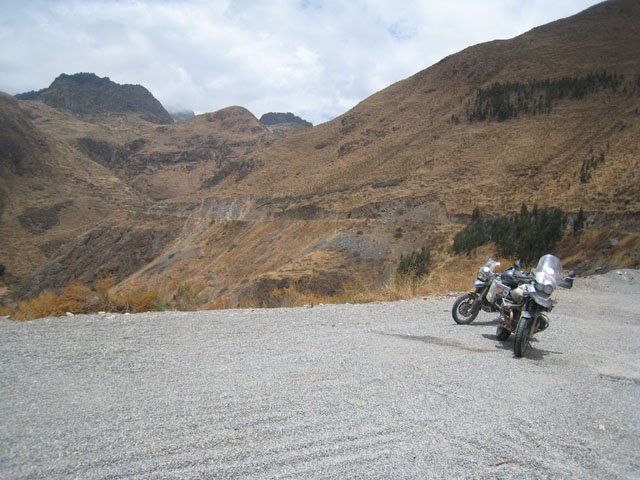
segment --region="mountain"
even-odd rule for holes
[[[167,124],[173,123],[173,119],[160,103],[147,89],[139,85],[120,85],[111,81],[108,77],[99,77],[92,73],[79,73],[71,75],[62,74],[54,80],[48,88],[35,92],[34,91],[16,95],[17,100],[38,100],[54,108],[69,110],[74,113],[84,115],[130,113],[139,114],[143,119],[152,123]]]
[[[313,126],[311,123],[306,121],[290,112],[284,113],[279,113],[271,112],[262,115],[259,121],[264,125],[267,126],[272,133],[280,138],[287,136]]]
[[[5,94],[0,94],[0,238],[0,261],[5,267],[10,278],[24,278],[42,266],[59,247],[71,241],[116,209],[134,210],[142,208],[143,202],[135,192],[108,169],[91,161],[64,141],[41,130],[15,99]]]
[[[235,161],[241,156],[254,150],[259,145],[276,140],[279,136],[263,125],[244,107],[228,107],[219,111],[196,116],[169,126],[157,127],[151,132],[139,135],[133,142],[124,147],[115,147],[119,153],[113,158],[109,152],[110,168],[154,201],[176,199],[198,202],[202,199],[201,193],[203,189],[213,187],[223,179],[230,175],[234,178],[253,166],[251,158]],[[103,152],[102,161],[108,161]],[[100,155],[95,149],[93,155]]]
[[[182,111],[170,112],[169,113],[172,119],[176,122],[184,120],[186,120],[195,116],[195,113],[191,110],[180,110]]]
[[[290,196],[344,189],[315,203],[339,214],[377,202],[413,195],[437,197],[447,216],[470,214],[470,206],[477,205],[494,214],[504,209],[505,205],[522,203],[557,204],[572,212],[584,206],[593,221],[606,222],[638,210],[637,175],[633,166],[633,139],[637,121],[640,46],[637,25],[639,4],[628,0],[603,3],[576,16],[535,29],[511,40],[498,41],[471,47],[372,96],[338,118],[252,154],[266,166],[254,174],[262,179],[250,192],[257,196],[269,195],[269,190]],[[530,95],[550,106],[533,114],[533,106],[506,120],[494,116],[481,120],[471,116],[473,108],[486,97],[485,104],[505,98],[505,91],[511,87],[510,102],[517,103],[517,88],[527,89],[532,84]],[[604,151],[607,160],[586,184],[579,179],[583,162]],[[588,93],[559,95],[551,91],[564,83],[582,84],[603,76]],[[361,195],[353,195],[358,188],[397,179],[393,188],[363,190]],[[281,174],[282,170],[305,173],[300,183]],[[228,195],[219,187],[217,196]]]
[[[0,262],[15,281],[27,280],[21,289],[24,294],[50,289],[77,280],[91,281],[96,277],[113,275],[122,280],[141,267],[182,233],[185,220],[198,204],[197,198],[203,184],[212,185],[224,175],[238,175],[250,163],[233,161],[258,144],[279,138],[243,107],[231,107],[169,125],[159,125],[147,122],[134,113],[123,113],[116,116],[91,117],[53,108],[38,100],[16,100],[4,93],[0,99],[0,200],[2,204]],[[111,243],[119,246],[115,249],[106,247]],[[55,259],[61,255],[67,260]]]
[[[290,112],[284,113],[269,112],[264,114],[260,118],[260,122],[266,125],[273,125],[285,123],[296,123],[301,125],[304,127],[311,127],[313,126],[311,122],[306,121]]]
[[[402,256],[424,247],[431,255],[434,289],[467,288],[470,273],[462,268],[477,268],[475,257],[453,258],[448,251],[453,235],[467,223],[475,206],[490,216],[519,211],[521,205],[562,208],[568,215],[568,229],[581,208],[586,217],[586,230],[580,238],[569,237],[558,248],[567,265],[587,274],[601,268],[640,267],[640,170],[637,139],[640,131],[640,4],[632,0],[613,0],[595,6],[575,16],[539,27],[515,38],[472,46],[375,94],[332,121],[283,136],[241,107],[232,107],[169,125],[151,124],[133,113],[96,119],[49,107],[40,101],[22,100],[13,108],[16,124],[2,127],[13,135],[9,150],[34,149],[35,157],[58,158],[44,151],[49,144],[68,151],[121,186],[123,209],[106,193],[101,204],[112,212],[97,221],[87,218],[76,239],[48,251],[47,260],[19,269],[21,238],[43,238],[55,227],[40,233],[23,230],[11,241],[13,257],[0,256],[8,271],[19,271],[24,293],[31,294],[79,279],[90,284],[97,276],[114,273],[122,290],[156,289],[170,299],[185,285],[194,286],[200,305],[268,305],[290,288],[329,296],[344,288],[363,288],[388,279]],[[60,227],[65,225],[65,199],[37,200],[39,193],[24,191],[21,207],[12,206],[1,218],[19,225],[18,217],[33,203],[57,213]],[[461,284],[448,282],[459,269]]]

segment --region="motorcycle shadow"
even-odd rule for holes
[[[563,352],[541,349],[532,344],[538,343],[538,339],[534,337],[531,341],[531,344],[524,357],[531,360],[541,360],[550,355],[563,355]],[[513,340],[514,336],[512,335],[506,341],[501,341],[497,339],[496,335],[490,334],[481,334],[485,338],[495,341],[495,348],[507,351],[511,351],[513,354]]]
[[[486,326],[497,325],[498,323],[498,318],[490,320],[482,321],[474,321],[468,325],[463,325],[466,326]]]

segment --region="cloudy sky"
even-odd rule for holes
[[[211,0],[0,0],[0,91],[14,94],[47,87],[60,73],[92,72],[122,84],[142,84],[171,111],[188,109],[200,114],[233,105],[243,105],[258,117],[269,111],[290,111],[316,124],[337,116],[375,92],[469,46],[490,40],[511,38],[540,25],[577,13],[599,2],[593,0]]]

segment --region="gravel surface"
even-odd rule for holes
[[[0,319],[0,479],[115,478],[399,478],[640,479],[640,272],[625,270],[590,279],[578,279],[573,290],[559,290],[549,329],[536,336],[526,359],[514,359],[511,339],[504,343],[496,341],[493,315],[484,313],[470,326],[458,326],[450,317],[453,296],[402,302],[359,305],[327,305],[291,309],[148,313],[128,316],[111,314],[42,319],[24,323]]]

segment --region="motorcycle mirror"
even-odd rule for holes
[[[514,263],[515,267],[519,269],[521,269],[522,268],[521,263],[519,260],[516,260]]]
[[[576,276],[576,272],[575,270],[571,270],[568,275],[569,278],[574,278]]]

